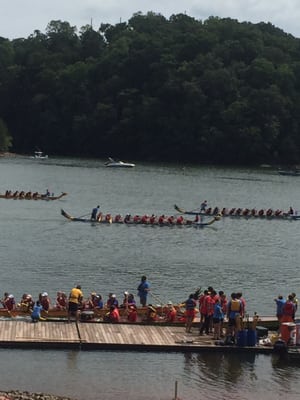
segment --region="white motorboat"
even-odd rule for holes
[[[118,168],[130,168],[135,167],[135,164],[133,163],[129,163],[118,160],[114,160],[113,158],[109,157],[109,162],[108,160],[105,164],[105,167]]]
[[[46,155],[41,151],[35,151],[33,156],[31,156],[31,158],[36,159],[47,159],[48,157],[48,155]]]

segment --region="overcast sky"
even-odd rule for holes
[[[184,13],[197,19],[205,20],[210,16],[227,17],[236,19],[241,22],[246,21],[255,23],[263,21],[268,22],[299,38],[300,34],[300,0],[150,0],[47,0],[0,0],[0,36],[11,39],[22,37],[26,38],[37,29],[44,33],[48,23],[53,20],[66,21],[79,29],[83,26],[92,23],[96,31],[102,22],[114,24],[127,21],[134,13],[140,11],[144,14],[150,11],[161,14],[168,18],[173,14]]]

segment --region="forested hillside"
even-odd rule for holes
[[[127,22],[114,25],[102,24],[99,29],[87,25],[78,31],[67,22],[50,21],[45,34],[37,31],[27,38],[10,40],[0,37],[0,149],[8,148],[12,137],[12,152],[31,153],[38,147],[50,154],[96,157],[112,156],[136,160],[155,160],[223,164],[300,163],[300,40],[269,24],[240,23],[235,20],[212,17],[202,22],[181,13],[167,18],[151,12],[146,15],[137,13]]]

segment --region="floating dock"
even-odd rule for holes
[[[218,351],[225,352],[235,352],[273,353],[273,347],[259,345],[251,347],[246,345],[242,347],[234,345],[228,346],[220,345],[216,345],[212,335],[206,336],[199,336],[198,328],[193,328],[192,333],[187,334],[184,327],[180,326],[165,326],[149,325],[98,323],[71,322],[61,321],[53,322],[41,321],[37,323],[33,323],[29,320],[4,320],[0,321],[0,348],[26,348],[94,350],[156,351],[165,352],[163,351],[186,352]]]

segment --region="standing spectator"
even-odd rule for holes
[[[194,298],[194,294],[192,293],[186,301],[185,303],[186,311],[186,332],[190,334],[191,330],[192,324],[196,314],[196,306],[197,304],[195,299]]]
[[[287,301],[284,304],[282,310],[282,317],[281,322],[292,322],[294,321],[295,313],[295,303],[294,303],[292,294],[291,293],[288,297]]]
[[[237,297],[236,293],[232,293],[230,301],[229,301],[227,306],[228,328],[228,334],[232,336],[231,337],[236,339],[238,331],[240,330],[240,314],[242,310],[242,304],[240,300]]]
[[[224,316],[220,302],[221,301],[217,298],[215,301],[214,308],[213,319],[214,333],[213,338],[217,340],[219,340],[221,336],[221,324],[224,318]]]
[[[69,295],[68,312],[68,322],[72,321],[71,320],[71,316],[75,316],[77,322],[79,319],[79,306],[81,305],[83,298],[83,294],[81,290],[81,285],[78,285],[72,289]]]
[[[281,322],[283,315],[283,307],[286,301],[285,300],[282,295],[279,295],[278,297],[274,299],[274,300],[276,304],[276,315],[279,322]]]
[[[145,275],[141,277],[141,281],[137,289],[138,291],[138,295],[140,298],[140,304],[144,307],[146,306],[147,302],[147,297],[148,293],[150,290],[150,285],[147,280],[147,278]]]

